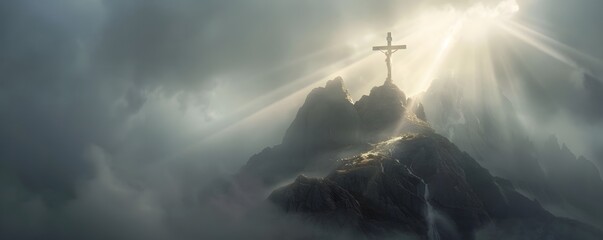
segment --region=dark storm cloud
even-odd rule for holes
[[[87,164],[83,161],[76,161],[84,144],[88,143],[96,127],[89,125],[93,122],[98,125],[105,124],[108,117],[97,111],[104,107],[89,81],[77,70],[78,38],[83,36],[76,28],[87,26],[80,26],[64,18],[73,17],[73,9],[63,8],[46,3],[35,4],[31,2],[19,1],[2,1],[2,11],[1,44],[0,87],[1,121],[0,130],[2,134],[0,154],[3,165],[13,169],[26,186],[39,189],[61,188],[60,195],[65,194],[63,187],[69,185],[75,175],[86,174]]]
[[[190,130],[181,124],[185,109],[165,107],[174,97],[182,104],[202,110],[209,108],[211,93],[223,75],[245,76],[237,79],[228,79],[246,91],[240,93],[253,96],[287,82],[292,73],[272,75],[261,82],[250,82],[248,75],[261,75],[295,56],[302,56],[327,47],[333,39],[338,39],[334,30],[346,25],[338,4],[325,2],[319,5],[295,1],[126,1],[94,0],[18,1],[0,1],[0,213],[0,238],[18,239],[108,239],[159,239],[207,236],[218,236],[227,231],[231,219],[207,218],[224,213],[214,211],[211,205],[197,205],[199,189],[225,172],[219,165],[220,158],[206,159],[203,153],[189,157],[200,159],[196,162],[173,163],[161,161],[188,144]],[[369,11],[358,22],[381,15]],[[213,226],[199,231],[196,223]]]
[[[168,98],[177,94],[183,102],[205,110],[211,99],[210,92],[216,85],[219,76],[233,72],[243,76],[233,81],[243,89],[242,94],[256,95],[290,80],[278,75],[252,82],[244,74],[254,75],[266,72],[295,55],[302,55],[325,47],[337,32],[332,30],[344,25],[342,11],[336,3],[311,4],[292,1],[109,1],[92,0],[86,1],[58,0],[54,1],[3,1],[1,8],[0,102],[3,164],[12,169],[27,187],[72,194],[71,188],[76,178],[90,176],[90,164],[81,159],[85,148],[94,143],[112,153],[123,147],[115,138],[130,115],[136,113],[146,104],[149,94],[157,91]],[[129,140],[142,142],[141,155],[147,157],[146,151],[155,152],[164,148],[157,129],[149,129],[141,135],[129,136]]]
[[[211,77],[228,67],[239,66],[246,62],[235,57],[233,48],[243,49],[245,38],[238,40],[213,36],[241,30],[245,27],[233,28],[216,16],[231,7],[228,3],[189,1],[170,2],[158,1],[58,1],[51,2],[26,1],[2,1],[1,83],[2,125],[2,158],[5,164],[15,169],[27,186],[49,189],[68,187],[77,175],[87,175],[89,168],[81,156],[84,148],[92,143],[108,146],[113,145],[111,135],[130,113],[135,112],[145,104],[146,92],[161,89],[166,95],[181,92],[194,95],[202,105],[207,103],[207,93],[214,84]],[[122,98],[126,100],[127,109],[114,108],[115,102]],[[262,62],[270,62],[271,55],[254,54]],[[220,41],[226,41],[229,46],[222,45]],[[230,29],[225,33],[220,33],[224,29]],[[242,11],[243,7],[232,11]]]

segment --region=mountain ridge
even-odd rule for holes
[[[528,220],[540,226],[539,230],[549,234],[564,236],[557,228],[570,225],[566,219],[557,218],[543,208],[539,202],[531,200],[518,192],[511,182],[494,176],[467,153],[433,130],[427,122],[424,112],[416,115],[415,110],[422,110],[422,105],[409,99],[393,84],[389,83],[373,88],[369,94],[354,104],[343,86],[343,79],[337,78],[328,82],[326,88],[317,88],[310,93],[287,132],[282,144],[265,150],[253,156],[241,172],[245,174],[255,174],[271,186],[297,175],[293,182],[272,191],[267,200],[289,215],[297,216],[325,227],[344,228],[359,232],[366,236],[387,236],[393,233],[400,232],[420,238],[435,239],[473,239],[477,234],[490,226],[505,223],[512,229]],[[599,239],[603,234],[599,231],[588,226],[579,224],[579,231],[589,233],[585,239]],[[510,234],[510,230],[499,232],[499,227],[488,231],[486,235],[494,233],[498,237]],[[322,169],[311,177],[299,175],[312,169]]]

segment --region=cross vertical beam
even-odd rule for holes
[[[373,51],[379,51],[383,52],[386,56],[386,64],[388,72],[387,78],[386,79],[386,83],[392,83],[391,70],[391,55],[397,51],[401,49],[406,49],[406,45],[393,45],[391,44],[392,40],[391,32],[389,32],[388,31],[386,41],[387,39],[387,46],[375,46],[373,47]]]

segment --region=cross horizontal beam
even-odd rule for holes
[[[373,49],[374,51],[391,50],[406,49],[406,45],[392,45],[390,46],[374,46]]]

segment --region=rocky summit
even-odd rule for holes
[[[372,89],[369,96],[364,96],[354,104],[343,86],[342,78],[338,78],[328,82],[326,88],[317,88],[310,93],[287,132],[282,144],[265,150],[251,158],[242,173],[270,180],[265,182],[269,187],[298,174],[293,181],[274,190],[267,200],[289,216],[300,216],[306,221],[328,229],[344,229],[368,238],[392,236],[401,233],[421,239],[505,239],[526,236],[533,236],[526,239],[603,239],[603,233],[597,229],[576,221],[556,217],[544,209],[539,202],[529,199],[516,190],[511,182],[494,176],[467,153],[463,152],[446,138],[436,133],[428,124],[421,104],[409,100],[392,82]],[[302,174],[309,172],[318,177],[308,177]],[[310,171],[322,168],[322,172]]]
[[[316,171],[324,173],[333,168],[335,163],[332,159],[337,159],[355,155],[366,149],[366,145],[362,144],[360,133],[360,118],[354,106],[353,101],[344,87],[342,79],[339,77],[327,82],[326,86],[313,89],[308,95],[292,123],[288,128],[281,144],[267,149],[251,157],[247,164],[242,169],[241,174],[259,178],[267,185],[272,185],[284,179],[289,178],[303,171]]]
[[[390,82],[386,82],[384,85],[373,88],[368,96],[364,96],[354,105],[358,111],[362,124],[364,136],[372,140],[386,139],[396,132],[396,129],[406,111],[407,101],[405,94],[395,85]]]
[[[359,115],[354,108],[353,101],[344,87],[342,78],[339,77],[328,82],[324,88],[317,88],[311,91],[304,104],[299,110],[295,119],[287,131],[283,140],[283,144],[297,146],[307,151],[317,151],[355,144],[360,141],[360,120]]]
[[[265,149],[261,152],[251,157],[240,174],[252,175],[262,179],[264,183],[270,185],[305,171],[317,172],[326,174],[336,166],[336,160],[353,156],[362,153],[370,148],[370,143],[389,138],[403,132],[431,131],[427,123],[419,119],[415,113],[406,109],[407,101],[405,95],[396,85],[389,83],[373,88],[370,95],[362,97],[360,101],[355,103],[346,90],[342,78],[338,77],[327,82],[326,86],[313,89],[308,95],[292,123],[288,128],[281,144]]]

